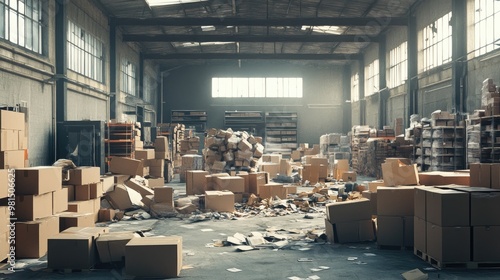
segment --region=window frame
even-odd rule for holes
[[[476,57],[489,53],[500,48],[500,24],[500,2],[496,1],[480,0],[474,0],[474,53]],[[490,3],[491,7],[486,6]]]
[[[299,98],[303,98],[303,77],[212,77],[212,98],[289,98],[294,99]]]
[[[351,102],[355,102],[359,101],[359,73],[357,72],[353,75],[351,75]]]
[[[423,28],[422,31],[423,49],[422,47],[423,61],[422,70],[427,71],[448,63],[452,61],[452,26],[449,24],[453,13],[450,11]]]
[[[121,85],[120,90],[125,93],[132,96],[138,97],[138,86],[137,66],[128,59],[122,59],[120,70],[121,72]]]
[[[373,95],[380,90],[380,77],[379,60],[378,58],[374,60],[369,64],[365,66],[365,81],[364,96],[367,97]]]
[[[407,41],[404,41],[399,45],[391,50],[390,49],[389,56],[389,71],[388,88],[395,88],[401,85],[403,85],[408,78],[408,68]]]

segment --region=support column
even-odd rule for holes
[[[452,3],[452,74],[453,106],[455,112],[467,113],[466,102],[466,93],[465,88],[467,68],[467,0],[454,0]]]
[[[117,78],[117,72],[116,41],[116,25],[113,19],[110,19],[110,65],[109,69],[110,79],[110,119],[116,119],[117,115],[116,113],[117,105],[117,95],[118,95],[116,82]]]
[[[408,38],[407,43],[408,67],[407,72],[408,70],[407,91],[408,95],[407,102],[408,102],[407,107],[406,123],[409,127],[410,120],[410,116],[418,113],[418,63],[418,43],[416,22],[416,18],[412,14],[413,11],[410,10],[410,14],[408,18]]]
[[[365,64],[364,55],[362,54],[360,59],[358,62],[358,72],[359,96],[360,110],[360,125],[365,125],[366,123],[366,111],[365,90],[365,71],[364,73]]]
[[[56,25],[55,27],[56,31],[55,33],[56,59],[56,78],[57,76],[56,85],[56,122],[64,121],[66,120],[67,106],[67,83],[66,79],[67,75],[67,1],[59,0],[55,2],[57,6],[55,18]]]
[[[138,95],[140,99],[144,100],[144,56],[142,52],[140,52],[139,57],[140,58],[139,65],[139,88]]]
[[[352,126],[352,109],[351,102],[346,102],[347,100],[351,100],[351,72],[350,65],[345,65],[343,69],[343,97],[341,101],[343,112],[343,133],[347,133],[351,130]]]
[[[381,35],[379,43],[379,116],[378,125],[381,130],[383,126],[387,124],[387,115],[386,117],[387,112],[386,107],[387,109],[387,103],[388,95],[386,73],[386,35]]]

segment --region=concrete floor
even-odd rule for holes
[[[303,229],[324,228],[324,213],[313,213],[313,219],[305,219],[303,214],[295,214],[278,217],[251,217],[234,220],[212,220],[193,223],[186,219],[173,218],[169,219],[136,221],[131,223],[120,222],[111,228],[111,232],[126,229],[152,228],[151,233],[155,235],[180,235],[183,239],[183,270],[179,276],[183,279],[287,279],[294,276],[303,279],[313,276],[317,276],[308,279],[402,279],[401,273],[417,268],[429,274],[429,279],[500,279],[500,270],[437,270],[415,256],[412,251],[402,250],[379,250],[375,242],[340,245],[308,240],[300,240],[283,249],[275,250],[268,248],[244,252],[237,252],[234,247],[207,247],[206,245],[225,238],[236,233],[249,234],[253,231],[265,232],[267,228],[294,229]],[[123,267],[102,267],[90,271],[67,273],[54,273],[46,269],[46,262],[37,262],[26,269],[10,274],[0,275],[1,279],[128,279]],[[174,183],[172,185],[178,192],[184,191],[184,184]],[[321,266],[329,268],[317,272],[310,270]],[[241,272],[229,272],[228,268],[238,268]],[[308,258],[309,262],[300,262],[300,258]],[[349,261],[348,257],[357,257],[357,260]]]

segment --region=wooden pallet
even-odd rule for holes
[[[429,256],[428,257],[428,263],[435,267],[439,269],[454,269],[452,268],[461,269],[500,269],[500,262],[472,262],[474,261],[466,262],[443,262],[439,261],[436,259]]]
[[[418,257],[423,260],[423,261],[428,262],[428,255],[425,253],[415,248],[414,249],[414,255]]]
[[[387,245],[378,245],[378,249],[385,250],[408,250],[413,251],[413,247],[411,246],[405,246]]]

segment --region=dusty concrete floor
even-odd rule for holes
[[[234,247],[211,247],[206,245],[218,240],[225,240],[226,236],[241,233],[246,235],[253,231],[263,232],[270,227],[285,229],[308,229],[324,227],[324,214],[315,212],[312,219],[305,219],[303,214],[295,214],[279,217],[252,217],[235,220],[213,220],[197,222],[175,218],[170,219],[137,221],[126,223],[121,222],[112,226],[111,231],[130,229],[153,228],[150,232],[155,235],[180,235],[183,239],[183,270],[179,276],[183,279],[287,279],[294,276],[303,279],[316,275],[312,279],[402,279],[400,273],[416,268],[429,273],[429,279],[500,279],[500,270],[435,270],[425,262],[414,256],[412,251],[402,250],[379,250],[375,242],[341,245],[333,245],[322,242],[310,242],[302,241],[278,250],[270,248],[244,252],[237,252]],[[10,274],[0,275],[2,279],[130,279],[125,273],[124,268],[119,266],[97,268],[90,271],[67,273],[54,273],[46,269],[43,257],[40,262],[33,264],[26,269]],[[179,192],[183,192],[184,184],[170,184]],[[238,268],[241,272],[229,272],[229,268]],[[311,270],[320,267],[329,267],[320,271]],[[311,261],[303,262],[298,260],[306,257]],[[349,257],[357,257],[357,260],[349,261]]]

